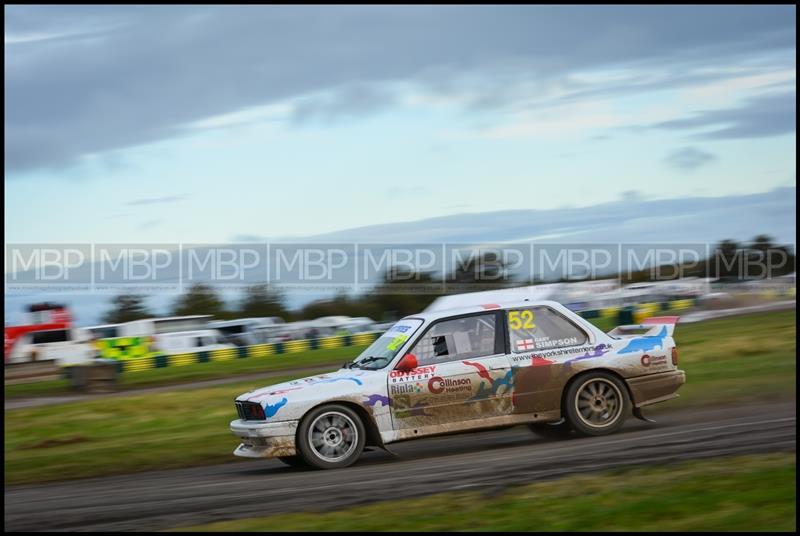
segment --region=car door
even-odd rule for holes
[[[560,409],[561,395],[565,384],[572,375],[573,364],[577,361],[601,356],[609,350],[591,346],[591,336],[563,314],[547,306],[534,306],[511,309],[505,312],[509,338],[509,359],[513,370],[514,384],[513,404],[515,413],[536,413]]]
[[[422,426],[447,424],[502,415],[511,413],[511,366],[505,351],[505,333],[502,314],[494,311],[442,319],[432,324],[414,343],[408,352],[417,356],[418,368],[408,372],[393,371],[389,374],[388,385],[393,422],[396,429],[415,428]]]

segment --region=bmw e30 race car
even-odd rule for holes
[[[607,334],[557,302],[527,300],[504,305],[490,304],[413,315],[398,321],[355,359],[336,372],[282,383],[240,395],[235,402],[239,417],[229,427],[242,441],[233,454],[245,457],[276,457],[289,465],[322,468],[346,467],[356,461],[366,446],[384,447],[393,442],[435,435],[525,424],[543,435],[603,435],[617,431],[631,412],[642,420],[641,407],[678,397],[676,391],[685,381],[685,373],[678,369],[678,353],[672,336],[678,317],[654,317],[638,325],[620,326]]]

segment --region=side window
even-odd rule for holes
[[[562,315],[546,307],[531,307],[533,308],[516,309],[507,311],[507,317],[512,351],[518,353],[530,351],[575,346],[587,343],[587,336],[584,331],[579,328]]]
[[[416,356],[420,366],[442,363],[449,361],[487,356],[495,354],[496,336],[496,317],[495,313],[491,313],[443,321],[434,324],[416,343],[410,352]]]

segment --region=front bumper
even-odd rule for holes
[[[299,421],[266,422],[258,421],[233,420],[230,424],[230,430],[243,441],[234,451],[235,456],[254,458],[269,458],[296,455],[295,435]]]
[[[685,383],[686,379],[685,372],[681,370],[675,370],[666,372],[651,374],[627,379],[633,399],[636,408],[672,399],[678,397],[676,391]]]

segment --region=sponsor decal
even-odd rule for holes
[[[656,365],[665,364],[667,360],[667,355],[653,356],[646,354],[641,357],[641,364],[644,366]]]
[[[389,330],[389,332],[398,331],[398,332],[405,333],[411,329],[412,329],[412,326],[406,325],[393,325]]]
[[[276,403],[271,405],[267,403],[264,404],[264,409],[266,418],[270,418],[276,415],[276,414],[281,408],[287,404],[288,399],[284,397],[280,401]]]
[[[367,398],[363,403],[368,406],[375,407],[378,403],[385,407],[390,406],[390,399],[386,396],[379,394],[372,394],[370,395],[363,395]]]
[[[408,336],[402,334],[394,337],[387,346],[387,350],[388,349],[393,351],[398,349],[408,338]]]
[[[339,378],[334,378],[322,380],[317,383],[331,383],[339,381],[353,381],[357,385],[361,386],[363,382],[357,378],[353,377],[337,377]]]
[[[413,394],[422,392],[423,388],[423,384],[419,382],[409,383],[411,382],[408,382],[395,385],[390,385],[390,394],[394,395],[403,394]]]
[[[530,363],[533,358],[537,358],[545,360],[549,358],[564,356],[569,356],[582,353],[586,356],[595,352],[603,352],[601,355],[611,350],[611,346],[598,350],[599,344],[598,347],[587,346],[576,346],[543,351],[539,351],[529,354],[523,354],[511,357],[512,362],[526,364]],[[544,364],[549,364],[553,361],[549,363],[541,363]]]
[[[419,367],[410,371],[402,371],[394,370],[390,372],[389,376],[392,383],[400,383],[412,381],[426,380],[433,376],[436,366],[432,365],[428,366]]]
[[[248,398],[248,400],[252,402],[256,402],[267,397],[281,395],[291,391],[302,389],[302,387],[295,387],[289,388],[276,390],[261,394]]]
[[[553,364],[555,362],[544,358],[538,354],[527,354],[523,355],[511,355],[512,367],[545,366]]]
[[[477,401],[487,399],[496,396],[501,386],[506,386],[510,391],[513,387],[512,383],[513,379],[513,371],[509,370],[502,378],[494,379],[489,376],[489,385],[488,389],[482,380],[479,386],[478,391],[469,401]]]
[[[438,376],[434,376],[428,380],[428,390],[433,394],[467,392],[471,392],[472,388],[472,381],[468,378],[442,378]]]
[[[564,363],[570,363],[576,361],[595,358],[603,356],[611,350],[611,345],[601,343],[589,351],[587,350],[585,354],[568,360]]]
[[[302,379],[289,382],[290,385],[312,385],[324,383],[331,383],[339,381],[351,381],[355,383],[360,386],[364,383],[356,377],[337,377],[331,378],[327,376],[318,376],[320,377]]]
[[[535,339],[536,349],[550,348],[562,346],[573,346],[579,344],[579,339],[576,337],[571,337],[559,339],[551,339],[548,337],[537,337]]]
[[[494,382],[494,380],[484,365],[480,363],[476,363],[468,361],[462,361],[463,364],[474,367],[476,368],[479,376],[489,381],[490,385]]]
[[[619,351],[620,354],[631,353],[640,351],[643,352],[657,348],[663,349],[664,340],[667,336],[667,329],[664,325],[658,335],[640,337],[632,339],[624,348]]]

